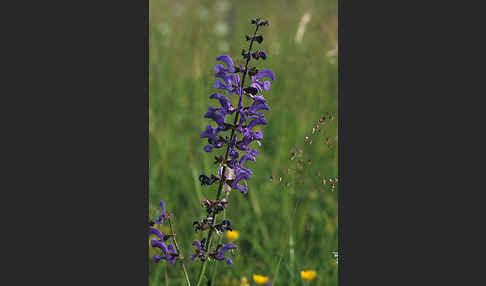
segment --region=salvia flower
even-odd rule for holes
[[[168,261],[169,264],[174,264],[179,256],[175,248],[172,244],[165,245],[162,241],[156,239],[152,239],[151,242],[151,246],[154,247],[160,248],[162,252],[165,255],[162,255],[154,254],[152,260],[156,263],[163,259]]]
[[[232,259],[227,257],[225,257],[226,252],[229,250],[237,249],[237,246],[233,243],[227,243],[229,244],[221,245],[221,244],[217,246],[216,250],[210,253],[210,256],[215,259],[220,261],[224,260],[227,264],[231,265],[232,263]]]
[[[155,223],[158,224],[163,224],[164,220],[167,216],[166,214],[165,203],[162,201],[160,201],[161,213],[158,218],[155,219]]]
[[[193,261],[197,258],[198,258],[202,261],[206,260],[206,254],[204,250],[204,244],[203,244],[199,241],[197,240],[193,242],[193,246],[196,246],[195,253],[191,254],[190,257],[191,261]]]
[[[164,234],[157,228],[153,226],[155,226],[152,221],[150,225],[148,232],[149,236],[154,235],[159,239],[151,238],[150,244],[152,248],[160,248],[162,255],[157,254],[153,254],[152,259],[156,264],[161,260],[167,260],[169,264],[174,264],[179,257],[179,255],[176,250],[174,246],[171,244],[166,245],[165,242],[169,239],[170,235]],[[161,213],[155,220],[157,225],[162,225],[164,222],[164,220],[169,218],[169,216],[166,212],[165,205],[164,201],[160,201]]]
[[[225,256],[228,251],[237,249],[236,244],[230,243],[224,245],[220,244],[214,249],[211,244],[211,235],[215,232],[220,236],[222,232],[233,233],[228,237],[235,237],[230,220],[217,221],[216,215],[226,209],[227,205],[226,198],[219,200],[222,193],[228,194],[231,189],[238,189],[241,193],[246,194],[248,190],[246,181],[252,177],[253,173],[248,167],[248,161],[255,162],[259,152],[251,145],[255,140],[260,147],[263,133],[255,128],[268,123],[262,111],[270,109],[262,93],[270,89],[271,85],[269,80],[275,80],[275,75],[271,70],[258,68],[249,65],[251,61],[260,59],[265,60],[267,56],[266,52],[261,49],[252,50],[254,42],[260,44],[264,41],[263,35],[257,34],[259,27],[269,25],[268,21],[258,18],[251,21],[256,27],[253,35],[246,35],[246,40],[250,42],[248,52],[243,48],[241,54],[245,63],[237,66],[231,57],[227,55],[220,55],[215,60],[221,62],[214,65],[215,79],[213,87],[221,91],[211,94],[210,99],[219,100],[220,107],[210,106],[203,117],[213,120],[215,124],[207,125],[205,130],[200,134],[200,138],[207,138],[209,144],[204,146],[204,152],[212,152],[219,148],[226,147],[225,156],[215,156],[215,164],[219,165],[219,177],[202,174],[198,177],[201,185],[210,185],[219,182],[216,200],[203,199],[201,203],[206,210],[208,216],[193,223],[195,232],[208,230],[207,238],[200,241],[194,241],[195,251],[190,257],[191,260],[199,259],[205,261],[210,258],[232,264],[232,259]],[[243,96],[247,96],[251,103],[247,106],[242,106],[245,101]],[[228,115],[234,115],[232,122],[227,122]],[[234,95],[234,98],[229,98],[223,95],[225,91],[228,96]],[[237,101],[237,105],[232,105],[232,100]],[[249,82],[244,82],[248,78]]]

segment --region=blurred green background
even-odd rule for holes
[[[240,248],[230,267],[223,262],[217,263],[217,279],[212,285],[241,285],[241,277],[246,276],[251,285],[256,285],[252,278],[253,274],[268,276],[277,285],[306,285],[300,274],[301,270],[316,270],[317,276],[309,285],[338,285],[338,266],[331,252],[338,250],[337,211],[338,184],[332,192],[329,179],[338,177],[337,139],[338,72],[337,57],[337,0],[267,1],[182,1],[150,0],[149,92],[150,96],[150,166],[149,183],[150,213],[152,219],[158,212],[158,201],[165,200],[168,211],[174,214],[175,231],[194,286],[200,263],[189,261],[193,240],[203,238],[192,230],[192,221],[205,217],[205,211],[200,205],[201,198],[216,199],[216,185],[202,188],[198,180],[199,174],[217,173],[217,167],[213,163],[215,155],[223,154],[222,150],[207,154],[202,150],[207,141],[198,137],[210,121],[203,117],[209,105],[217,106],[218,102],[208,98],[213,92],[215,58],[221,54],[230,55],[236,64],[244,64],[240,55],[243,48],[249,49],[243,35],[253,33],[254,27],[249,20],[259,15],[270,21],[270,26],[260,29],[265,38],[260,47],[268,53],[267,61],[252,61],[259,68],[270,68],[277,76],[270,90],[263,93],[271,109],[264,112],[269,124],[260,127],[264,135],[261,148],[254,142],[251,146],[260,152],[256,162],[246,163],[255,175],[248,182],[249,192],[246,196],[234,190],[230,195],[227,216],[240,235],[235,242]],[[150,262],[149,277],[150,285],[185,285],[179,265],[168,265],[163,260],[159,265]],[[327,119],[322,126],[323,133],[312,134],[312,129],[327,111],[335,120]],[[289,160],[295,147],[304,151],[294,160]],[[215,263],[209,262],[207,273],[211,278]],[[303,143],[306,136],[312,137],[312,144]],[[298,207],[293,217],[294,209],[298,201]]]

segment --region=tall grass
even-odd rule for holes
[[[202,150],[206,141],[198,138],[208,122],[202,118],[210,102],[209,97],[213,91],[215,58],[223,52],[237,59],[245,42],[243,35],[247,32],[250,18],[262,15],[271,22],[271,27],[265,35],[265,46],[270,54],[264,65],[275,72],[278,79],[272,82],[272,88],[265,96],[271,109],[265,115],[269,123],[262,128],[264,137],[257,162],[251,165],[254,175],[249,182],[249,194],[244,196],[234,191],[229,195],[231,207],[226,215],[238,229],[240,236],[237,241],[239,252],[231,266],[222,263],[218,264],[219,283],[223,284],[245,276],[251,278],[254,273],[269,276],[278,285],[304,285],[299,273],[304,269],[315,269],[318,277],[310,284],[317,285],[337,285],[337,268],[331,252],[338,249],[337,214],[337,191],[320,191],[323,187],[317,172],[326,177],[338,177],[337,160],[337,60],[334,51],[337,47],[337,0],[324,1],[160,1],[150,0],[150,11],[149,89],[150,97],[150,163],[149,186],[151,210],[155,211],[157,202],[162,199],[167,202],[168,210],[174,214],[175,230],[182,253],[187,259],[192,250],[191,241],[203,238],[192,230],[191,222],[205,214],[199,203],[202,197],[215,197],[215,188],[201,188],[197,176],[202,173],[214,172],[213,160]],[[165,267],[164,263],[150,265],[150,285],[184,285],[184,280],[178,267]],[[305,184],[296,183],[286,187],[286,181],[297,180],[287,174],[287,169],[296,162],[288,160],[292,149],[303,145],[303,157],[313,159],[300,178]],[[312,128],[327,111],[336,118],[325,125],[324,137],[304,145],[304,136],[310,136]],[[312,15],[300,43],[296,43],[295,38],[301,18],[308,12]],[[187,263],[189,273],[198,274],[200,263]],[[329,149],[324,140],[328,136],[333,143]],[[283,176],[282,183],[276,183],[279,176]]]

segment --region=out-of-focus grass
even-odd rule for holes
[[[216,173],[212,154],[205,153],[202,148],[208,142],[198,137],[209,121],[203,118],[208,106],[218,104],[208,98],[213,92],[215,58],[221,54],[228,54],[238,63],[242,63],[240,52],[248,45],[243,36],[253,31],[249,21],[256,16],[263,16],[272,24],[263,30],[265,41],[260,45],[268,54],[268,60],[256,62],[256,66],[272,69],[277,77],[270,90],[264,93],[271,110],[265,112],[269,124],[261,127],[264,137],[261,147],[253,146],[261,152],[256,161],[248,164],[254,174],[249,183],[249,194],[245,196],[232,191],[227,215],[240,235],[236,242],[240,249],[231,267],[221,262],[218,266],[219,279],[212,285],[225,285],[224,281],[239,280],[242,276],[251,277],[254,273],[268,276],[278,285],[304,285],[300,275],[301,270],[310,269],[318,271],[311,285],[337,285],[337,267],[331,252],[338,249],[337,192],[321,191],[321,178],[337,177],[337,75],[337,0],[325,1],[161,1],[150,0],[150,78],[150,166],[149,184],[151,217],[156,213],[158,200],[164,200],[169,211],[175,215],[175,225],[178,241],[187,259],[192,251],[191,242],[202,238],[200,233],[194,233],[191,226],[193,221],[203,217],[205,213],[199,202],[202,197],[215,199],[216,187],[200,187],[197,176],[202,173]],[[312,158],[312,164],[304,169],[300,179],[287,175],[288,167],[295,168],[297,161],[289,161],[291,149],[298,146],[305,146],[302,159]],[[314,140],[311,145],[304,145],[304,137],[310,136],[312,128],[327,111],[336,118],[325,124],[324,136]],[[157,264],[150,262],[150,285],[166,285],[165,262]],[[178,266],[169,265],[167,271],[168,285],[185,285]],[[300,21],[305,13],[310,13],[311,17],[300,43],[296,43],[295,39]],[[189,274],[193,280],[199,269],[199,263],[187,260]],[[285,250],[280,264],[278,278],[274,277],[283,245]],[[283,176],[283,183],[270,182],[272,176]],[[291,226],[291,217],[297,200],[299,205]],[[333,142],[329,149],[324,142],[326,136]],[[209,263],[209,276],[214,266]],[[287,180],[293,184],[285,188]],[[315,176],[319,170],[321,177]]]

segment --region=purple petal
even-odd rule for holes
[[[208,138],[208,142],[211,144],[214,144],[217,140],[217,134],[219,130],[217,127],[214,127],[210,125],[208,125],[203,133],[201,133],[200,138]]]
[[[207,152],[212,152],[212,147],[213,149],[214,145],[208,145],[204,146],[204,151]]]
[[[164,258],[165,257],[155,254],[154,254],[152,258],[152,259],[154,263],[158,263],[160,260]]]
[[[226,84],[225,86],[219,78],[218,80],[215,81],[217,82],[215,82],[213,87],[219,89],[223,89],[227,90],[228,88],[227,89]]]
[[[167,249],[168,247],[168,251],[169,250],[173,253],[177,253],[176,249],[175,248],[172,244],[168,244]]]
[[[228,67],[228,71],[232,73],[234,72],[234,65],[232,60],[231,57],[230,57],[226,55],[221,55],[217,57],[216,60],[224,62]]]
[[[256,79],[261,79],[259,78],[267,77],[273,80],[275,80],[275,76],[273,72],[271,70],[267,69],[262,69],[264,70],[260,70],[255,76]]]
[[[266,119],[263,117],[259,118],[256,118],[251,121],[248,125],[247,128],[251,129],[257,125],[266,125],[268,123]]]
[[[200,251],[201,247],[201,245],[199,241],[197,240],[193,242],[193,245],[196,246],[197,250]]]
[[[248,192],[248,188],[244,186],[237,184],[232,184],[231,187],[235,189],[238,189],[242,194],[246,194]]]
[[[162,233],[157,229],[152,227],[150,228],[149,229],[149,235],[154,235],[158,236],[162,241],[164,237]]]
[[[215,65],[214,69],[217,73],[222,72],[226,71],[225,70],[224,66],[223,65],[218,63],[218,64]]]
[[[229,265],[233,264],[232,263],[232,259],[230,258],[226,258],[226,263]]]
[[[166,245],[160,241],[155,239],[152,239],[151,242],[152,247],[155,247],[160,248],[165,255],[165,257],[168,257],[170,255],[169,252],[169,251]]]
[[[228,98],[224,96],[219,93],[216,93],[210,96],[211,99],[215,99],[219,100],[220,103],[222,107],[226,109],[229,112],[231,112],[235,109],[233,108],[235,107],[231,106],[231,102]]]
[[[263,87],[264,90],[269,90],[271,86],[271,85],[270,81],[265,81]]]
[[[165,217],[166,211],[165,205],[164,201],[160,201],[160,205],[162,210],[162,213]]]

